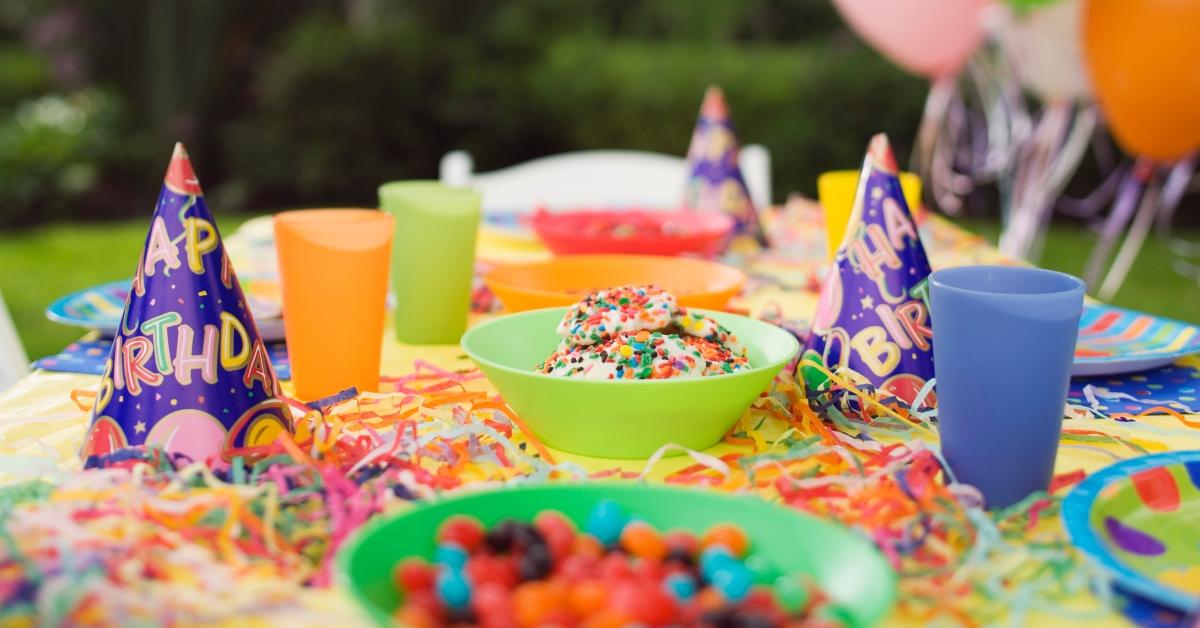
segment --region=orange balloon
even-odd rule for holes
[[[1118,142],[1130,153],[1173,162],[1200,147],[1200,33],[1200,0],[1088,0],[1084,10],[1084,49],[1095,94]]]

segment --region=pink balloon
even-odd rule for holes
[[[957,73],[980,45],[984,34],[980,12],[993,0],[833,0],[834,4],[845,19],[862,38],[895,63],[910,72],[932,78],[937,78]]]
[[[219,455],[226,437],[226,429],[215,417],[201,410],[184,409],[172,412],[163,417],[151,428],[145,440],[146,444],[154,444],[162,446],[168,453],[183,453],[193,461],[203,461],[210,457]]]

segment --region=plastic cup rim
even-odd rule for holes
[[[391,216],[385,212],[375,208],[356,207],[307,208],[280,212],[273,216],[274,222],[298,225],[329,224],[358,224],[378,221],[383,222],[391,220]]]
[[[437,180],[427,179],[419,180],[402,180],[386,182],[379,186],[378,193],[381,198],[386,194],[401,192],[412,192],[442,194],[449,196],[480,196],[479,192],[472,187],[460,186],[452,186]]]
[[[1082,279],[1070,274],[1052,270],[1030,267],[991,265],[978,265],[976,266],[963,266],[936,270],[930,274],[929,279],[931,287],[935,286],[940,289],[977,296],[1022,299],[1051,299],[1076,294],[1085,294],[1086,286]],[[1021,292],[1004,291],[965,286],[952,283],[958,275],[968,275],[985,271],[1012,274],[1036,275],[1047,278],[1052,278],[1064,282],[1061,289]]]

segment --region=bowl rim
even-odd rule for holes
[[[634,379],[607,380],[566,378],[508,366],[480,356],[469,347],[469,339],[480,329],[510,317],[539,315],[552,311],[564,313],[570,308],[566,306],[560,306],[521,311],[494,318],[476,325],[463,334],[458,345],[479,368],[481,363],[489,367],[509,373],[544,378],[550,381],[575,383],[585,385],[661,386],[676,385],[685,385],[708,381],[737,379],[759,375],[766,369],[777,371],[797,357],[801,347],[798,339],[785,329],[764,320],[732,313],[699,308],[688,308],[688,310],[710,315],[743,319],[752,323],[766,326],[780,333],[780,339],[786,338],[790,347],[785,358],[772,360],[767,363],[734,372],[712,377],[698,377],[642,380]]]
[[[411,507],[378,514],[351,534],[338,549],[335,559],[335,582],[358,603],[358,608],[371,617],[378,619],[387,617],[386,612],[375,604],[352,576],[352,562],[368,539],[398,519],[409,516],[423,508],[449,501],[453,503],[471,499],[480,494],[515,490],[556,492],[561,490],[592,489],[607,490],[612,489],[660,492],[692,493],[729,501],[730,505],[749,502],[759,509],[767,507],[781,511],[787,516],[808,519],[838,534],[845,534],[850,542],[861,543],[882,571],[888,586],[874,622],[878,622],[894,608],[898,594],[898,575],[874,542],[836,521],[770,501],[753,493],[733,492],[702,488],[697,486],[675,486],[664,483],[642,483],[625,480],[602,479],[581,481],[573,480],[551,481],[482,487],[478,490],[472,490],[469,485],[449,493],[440,493],[410,502]],[[546,508],[553,508],[553,504],[547,504]],[[866,624],[872,623],[868,616]]]
[[[748,276],[744,271],[729,265],[714,261],[694,258],[631,254],[613,254],[589,253],[585,254],[556,255],[548,259],[526,262],[496,264],[482,276],[483,281],[494,291],[516,291],[540,297],[560,298],[574,296],[562,291],[534,288],[497,278],[497,274],[514,267],[526,268],[551,266],[567,261],[585,261],[596,258],[622,258],[658,264],[687,264],[709,267],[711,274],[727,276],[730,280],[727,285],[717,288],[699,291],[671,290],[679,298],[706,295],[717,295],[727,292],[734,293],[748,282]]]

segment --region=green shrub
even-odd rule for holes
[[[613,39],[584,31],[551,34],[529,23],[534,12],[495,10],[487,24],[447,25],[439,12],[391,13],[353,29],[331,16],[316,16],[299,23],[261,67],[254,111],[231,125],[226,136],[231,173],[253,203],[268,199],[281,204],[347,203],[372,204],[377,183],[391,179],[435,177],[439,157],[455,147],[470,150],[482,171],[548,154],[596,147],[623,147],[679,154],[685,152],[704,89],[711,82],[725,87],[743,142],[763,143],[773,151],[776,196],[795,189],[813,192],[818,171],[832,167],[856,167],[871,133],[889,131],[903,159],[909,149],[927,85],[895,70],[883,59],[859,46],[820,39],[801,44],[715,41],[685,37],[677,40]]]
[[[17,106],[11,115],[0,121],[0,227],[72,216],[75,202],[94,188],[112,146],[117,142],[116,129],[119,107],[114,98],[99,90],[86,90],[67,96],[49,95],[24,101]]]

